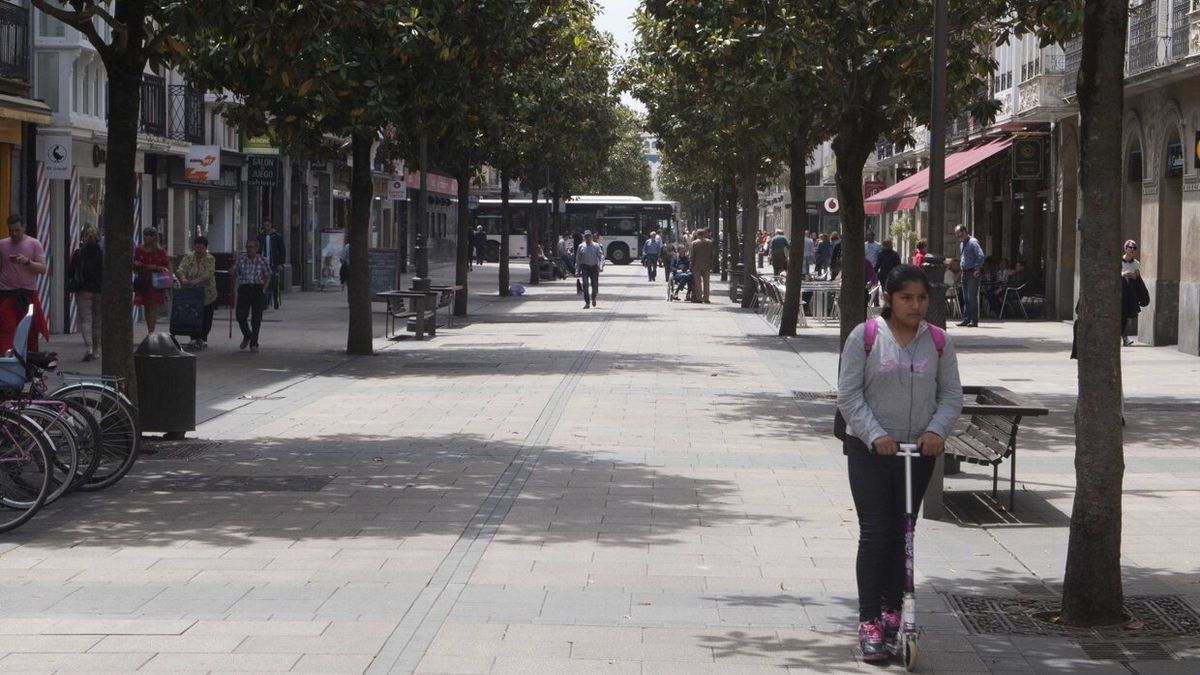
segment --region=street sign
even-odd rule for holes
[[[407,181],[401,176],[394,176],[389,180],[388,195],[389,199],[395,201],[403,201],[407,199]]]
[[[473,211],[477,209],[480,203],[480,199],[479,195],[475,194],[470,194],[468,197],[468,208]]]
[[[247,172],[247,185],[263,187],[277,187],[279,179],[279,162],[275,157],[250,155],[246,158]]]
[[[1040,180],[1043,176],[1043,163],[1042,138],[1023,138],[1014,141],[1012,147],[1012,180]]]
[[[864,198],[869,198],[881,192],[885,189],[885,183],[882,181],[864,181],[863,186]]]
[[[73,162],[72,141],[70,135],[46,135],[42,137],[43,145],[42,160],[45,167],[45,175],[47,179],[69,180],[71,167]]]
[[[824,208],[827,213],[837,213],[840,207],[839,202],[837,198],[832,197],[825,200],[824,204]]]

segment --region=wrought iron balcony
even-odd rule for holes
[[[169,115],[169,139],[197,144],[204,144],[204,105],[202,93],[186,85],[170,85],[169,90]]]
[[[1159,49],[1160,39],[1158,21],[1157,0],[1150,0],[1132,9],[1129,21],[1128,46],[1126,66],[1126,75],[1134,75],[1151,69],[1159,65]]]
[[[29,11],[25,8],[0,1],[0,78],[28,83],[30,62],[29,21]]]
[[[143,73],[141,89],[141,117],[139,129],[142,133],[161,137],[165,136],[166,128],[166,86],[164,77]]]
[[[1065,97],[1075,97],[1081,64],[1082,50],[1082,37],[1077,37],[1067,42],[1064,46],[1064,68],[1063,91]]]

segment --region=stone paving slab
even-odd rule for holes
[[[728,673],[875,672],[855,657],[854,514],[839,448],[824,435],[831,408],[796,398],[795,391],[827,392],[836,371],[836,328],[809,328],[797,339],[779,340],[761,318],[716,299],[713,305],[669,304],[632,268],[609,267],[599,310],[582,312],[566,283],[531,288],[524,297],[474,302],[471,320],[424,343],[377,341],[378,357],[348,358],[336,352],[345,335],[340,294],[288,295],[257,360],[219,342],[201,356],[200,438],[214,443],[194,457],[139,462],[130,478],[105,493],[70,496],[0,543],[0,672],[115,672]],[[1181,642],[1173,662],[1088,662],[1080,648],[1059,640],[969,634],[940,593],[1016,594],[1015,583],[1060,583],[1067,529],[1060,519],[1041,526],[984,528],[923,520],[918,535],[917,576],[924,672],[1194,672],[1200,655]],[[1130,422],[1127,439],[1126,555],[1129,592],[1179,593],[1196,603],[1195,463],[1181,460],[1197,429],[1185,406],[1200,362],[1166,349],[1125,350]],[[987,323],[976,331],[954,330],[966,382],[996,382],[1047,401],[1055,414],[1023,425],[1018,504],[1067,516],[1072,500],[1070,408],[1074,393],[1068,326],[1051,323]],[[324,487],[303,492],[193,492],[170,489],[182,478],[333,477]],[[948,489],[982,489],[991,477],[969,468]],[[484,287],[495,284],[491,265],[472,275]],[[1158,534],[1165,524],[1179,535],[1166,547]]]

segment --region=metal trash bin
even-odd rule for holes
[[[729,271],[729,284],[728,288],[730,300],[736,303],[741,303],[741,295],[745,282],[745,266],[739,263],[730,266]]]
[[[147,336],[133,353],[136,376],[138,408],[142,431],[164,431],[168,439],[182,439],[186,431],[194,431],[196,424],[196,357],[182,350],[176,340],[168,334],[156,332]]]

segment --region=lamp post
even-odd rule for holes
[[[427,166],[428,162],[427,143],[427,137],[422,134],[419,143],[420,177],[417,207],[415,216],[416,220],[414,232],[415,233],[413,254],[416,268],[412,283],[412,289],[416,291],[430,291],[429,266],[427,240]]]
[[[946,80],[947,0],[934,0],[934,31],[932,61],[932,105],[929,134],[930,158],[928,200],[928,251],[923,267],[931,282],[929,307],[927,314],[927,321],[944,328],[946,324],[946,287],[944,281],[945,257],[945,210],[944,203],[945,187],[946,107],[947,87]],[[938,520],[944,518],[943,481],[946,460],[943,456],[938,459],[928,487],[924,504],[924,514],[926,518]]]

